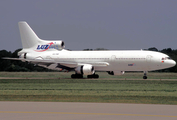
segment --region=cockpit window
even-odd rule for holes
[[[170,60],[172,58],[168,57],[166,58]]]
[[[162,58],[162,60],[171,60],[171,58],[169,57],[166,57]]]

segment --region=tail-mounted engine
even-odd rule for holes
[[[52,49],[59,49],[57,50],[61,49],[64,49],[65,47],[64,42],[62,41],[52,41],[53,44],[51,44],[50,49],[54,48]]]
[[[27,59],[26,58],[27,53],[23,53],[19,55],[19,58]]]
[[[48,50],[57,49],[58,50],[66,48],[65,47],[64,42],[62,41],[45,41],[41,40],[41,43],[37,45],[37,47],[35,51],[40,52]]]
[[[19,58],[31,60],[29,59],[35,59],[35,57],[30,53],[23,53],[21,54],[20,54]]]

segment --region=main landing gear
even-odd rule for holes
[[[72,73],[71,78],[83,78],[83,75],[81,74],[73,74]]]
[[[144,74],[143,79],[147,79],[147,71],[144,71]]]
[[[83,78],[83,75],[81,74],[73,74],[72,73],[71,78]],[[97,78],[95,79],[99,78],[99,75],[98,74],[95,74],[91,75],[87,75],[87,78]]]
[[[99,75],[98,74],[95,74],[91,75],[87,75],[87,78],[99,78]]]

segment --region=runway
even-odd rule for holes
[[[176,120],[177,118],[177,105],[163,105],[141,104],[131,104],[109,103],[88,103],[56,102],[0,102],[0,120],[84,120],[118,120],[116,119],[125,120]]]

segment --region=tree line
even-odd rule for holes
[[[5,50],[0,50],[0,71],[29,71],[27,72],[36,71],[52,71],[54,70],[50,70],[33,64],[26,62],[19,61],[15,60],[6,60],[1,58],[5,57],[18,58],[17,53],[22,49],[18,49],[13,52],[12,52]],[[168,48],[161,50],[156,49],[158,48],[152,47],[148,49],[145,50],[154,51],[155,51],[167,54],[168,55],[174,60],[177,62],[177,49],[175,50],[170,49],[172,48]],[[171,68],[160,70],[157,71],[160,72],[177,72],[177,65]],[[94,50],[106,50],[108,49],[100,48],[96,48],[98,49],[94,49]],[[93,50],[93,49],[88,49],[84,49],[84,51],[91,50]]]
[[[23,49],[18,49],[13,52],[13,53],[9,51],[3,50],[0,51],[0,71],[5,71],[14,72],[21,71],[25,72],[38,71],[40,72],[45,71],[51,71],[51,70],[38,66],[36,66],[33,64],[27,62],[23,62],[18,60],[10,60],[2,59],[3,57],[18,58],[17,53]]]

